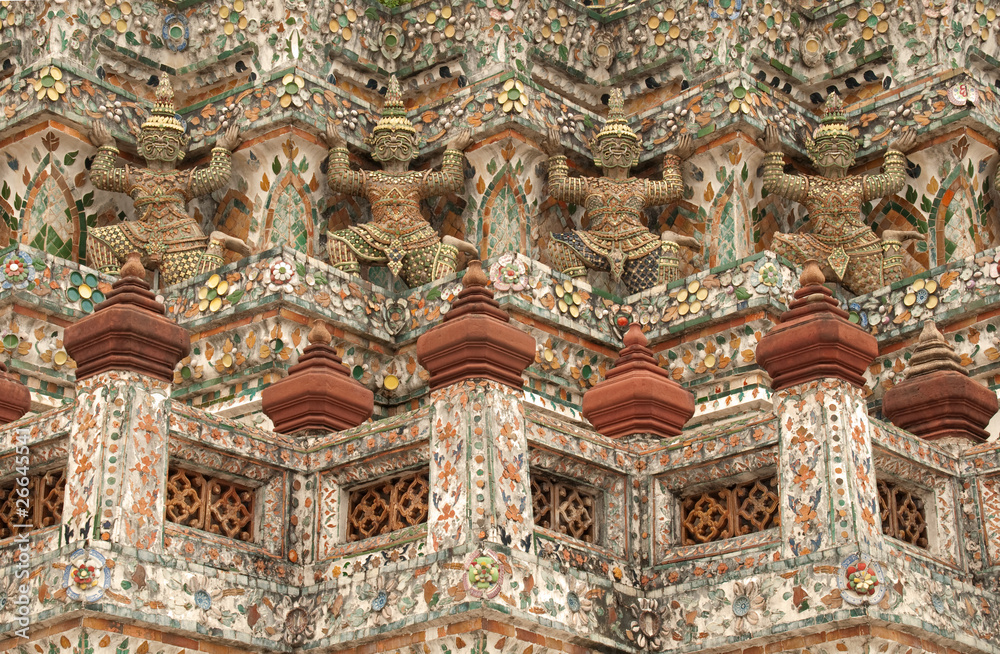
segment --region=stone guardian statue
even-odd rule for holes
[[[668,204],[681,199],[684,189],[680,165],[694,150],[690,135],[681,135],[678,148],[664,157],[662,181],[629,177],[630,168],[637,164],[642,145],[639,137],[628,125],[624,111],[624,98],[621,89],[613,89],[610,94],[608,118],[604,127],[591,141],[594,163],[603,170],[605,176],[598,178],[569,177],[567,162],[560,145],[558,131],[550,127],[544,147],[548,155],[548,182],[550,195],[557,200],[584,205],[591,229],[554,234],[549,247],[549,255],[554,267],[571,277],[585,277],[588,269],[610,272],[613,279],[624,284],[631,294],[678,278],[679,246],[701,249],[696,239],[667,231],[659,238],[641,223],[644,207]]]
[[[89,265],[103,272],[117,273],[130,252],[138,252],[146,269],[158,270],[163,286],[175,284],[223,265],[226,248],[247,256],[251,252],[242,240],[217,231],[207,238],[198,223],[188,214],[186,206],[193,198],[205,195],[228,185],[231,175],[231,152],[240,142],[238,128],[234,123],[217,141],[208,166],[179,171],[175,166],[183,159],[188,141],[184,127],[175,113],[173,92],[169,79],[161,78],[156,90],[156,101],[150,116],[142,125],[137,140],[138,151],[148,165],[144,168],[115,166],[118,149],[106,126],[100,121],[93,126],[90,139],[99,148],[89,173],[94,188],[130,195],[134,201],[135,219],[124,223],[96,228],[89,231],[87,241],[87,260]]]
[[[905,184],[905,153],[915,145],[917,135],[909,129],[888,145],[881,174],[847,176],[848,169],[854,164],[857,144],[847,125],[841,99],[836,93],[826,99],[821,124],[805,142],[806,149],[820,176],[784,174],[779,133],[773,123],[767,126],[762,144],[764,151],[764,190],[804,204],[809,213],[808,232],[792,234],[775,234],[771,250],[800,266],[810,259],[817,259],[849,290],[858,294],[866,294],[902,278],[903,270],[901,250],[905,241],[924,238],[917,231],[886,230],[880,239],[865,222],[861,212],[861,203],[901,191]]]
[[[415,129],[407,117],[398,80],[394,75],[390,80],[380,118],[367,141],[372,150],[372,158],[382,163],[382,171],[351,170],[345,139],[331,122],[327,127],[326,140],[330,150],[328,184],[333,192],[366,197],[371,204],[372,219],[368,224],[352,225],[346,229],[328,233],[327,247],[331,265],[339,269],[357,276],[362,262],[369,265],[385,265],[410,287],[422,285],[456,272],[458,251],[463,251],[478,259],[478,249],[469,243],[450,236],[441,238],[420,212],[420,199],[446,193],[458,193],[464,190],[463,151],[471,142],[471,133],[465,129],[448,142],[440,171],[409,171],[409,163],[418,153]]]

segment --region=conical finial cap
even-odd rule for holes
[[[968,372],[961,364],[961,359],[947,342],[935,323],[927,320],[924,325],[907,370],[906,378],[910,379],[938,371],[950,370],[955,371],[967,376]]]

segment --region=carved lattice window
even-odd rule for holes
[[[0,540],[15,535],[14,525],[31,525],[34,530],[58,524],[61,520],[66,481],[64,468],[59,468],[28,476],[28,495],[24,499],[17,490],[19,486],[15,477],[0,486]]]
[[[193,470],[173,466],[169,472],[167,484],[166,517],[170,522],[249,542],[253,540],[253,530],[255,495],[253,489],[223,478],[208,476]]]
[[[596,543],[598,536],[597,512],[599,503],[597,493],[592,490],[571,481],[554,477],[531,470],[531,486],[534,520],[535,525],[564,534],[589,543]]]
[[[777,477],[759,479],[684,497],[681,502],[682,514],[682,545],[692,545],[706,543],[748,534],[779,526],[779,500]]]
[[[352,542],[387,533],[410,526],[426,523],[428,515],[429,487],[429,469],[423,469],[385,478],[350,490],[348,502],[348,540]]]
[[[928,547],[926,511],[923,499],[917,494],[888,481],[881,480],[877,482],[879,503],[883,533],[888,536],[926,549]]]

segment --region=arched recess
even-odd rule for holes
[[[70,189],[57,164],[50,162],[48,154],[41,162],[40,167],[27,192],[19,223],[19,240],[23,244],[68,260],[84,262],[85,252],[79,252],[82,235],[85,239],[86,228]]]
[[[0,248],[6,248],[13,241],[17,240],[16,220],[14,216],[14,209],[0,196]]]
[[[868,222],[880,237],[886,230],[911,230],[922,231],[927,228],[928,224],[921,211],[899,195],[884,196],[869,215]],[[929,248],[921,247],[915,242],[911,242],[903,250],[904,277],[919,273],[931,267]]]
[[[213,222],[217,229],[229,235],[248,241],[253,213],[253,203],[246,195],[236,189],[230,189],[219,204]],[[239,259],[243,256],[229,250],[225,255],[225,263],[230,263]]]
[[[513,176],[508,163],[497,174],[489,185],[480,210],[483,218],[482,238],[480,244],[480,250],[484,257],[492,257],[508,252],[523,252],[525,247],[525,231],[527,227],[527,210],[525,197]]]
[[[709,236],[709,267],[735,262],[751,254],[752,250],[750,239],[750,214],[742,187],[734,181],[734,173],[731,173],[723,189],[715,198],[711,216]]]
[[[979,209],[981,239],[984,249],[988,249],[994,247],[1000,239],[1000,220],[994,199],[994,193],[998,191],[994,187],[994,175],[984,174],[984,166],[980,166],[982,181],[979,194],[977,198]]]
[[[316,216],[305,185],[299,175],[288,172],[272,189],[267,204],[265,225],[257,250],[262,251],[281,245],[285,245],[312,256],[314,245],[313,233]]]
[[[930,244],[932,266],[938,266],[953,260],[968,257],[983,249],[983,243],[979,231],[980,218],[978,204],[963,165],[956,165],[939,189],[933,204],[934,208],[928,219],[928,224],[932,237]]]

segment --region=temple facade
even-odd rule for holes
[[[649,652],[732,654],[1000,654],[1000,196],[1000,0],[175,0],[0,0],[0,581],[0,650],[26,654],[297,654],[642,654]]]

